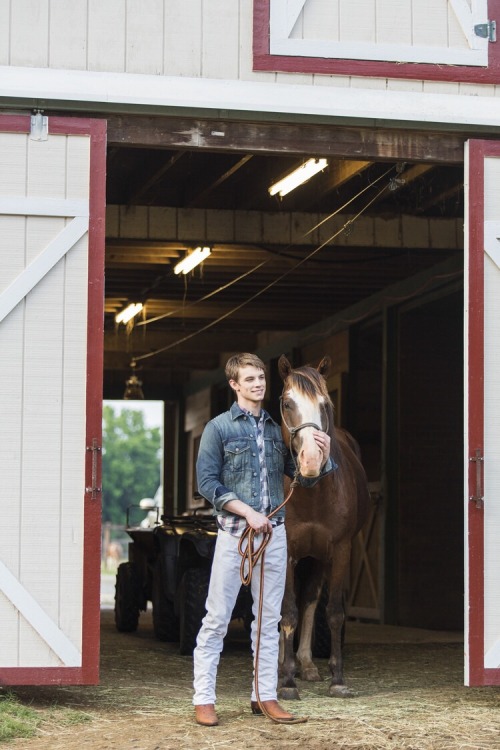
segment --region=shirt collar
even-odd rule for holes
[[[235,417],[243,415],[254,418],[254,415],[249,411],[243,408],[236,402],[234,402],[235,412]],[[269,416],[265,409],[262,407],[259,416],[259,420],[262,418],[267,419]]]
[[[236,401],[234,401],[230,409],[231,416],[233,420],[238,418],[242,416],[248,416],[249,413],[242,409]],[[262,407],[261,410],[261,415],[264,419],[264,421],[274,421],[268,412]]]

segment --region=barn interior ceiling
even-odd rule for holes
[[[150,138],[127,137],[112,122],[108,138],[107,171],[108,225],[106,243],[105,332],[105,394],[122,387],[134,359],[147,396],[148,382],[177,387],[199,373],[218,368],[227,351],[254,350],[274,336],[302,329],[335,314],[398,281],[415,274],[462,251],[461,227],[464,214],[462,162],[442,148],[414,148],[411,161],[390,148],[380,156],[380,141],[363,148],[361,132],[354,147],[333,149],[322,143],[318,153],[261,152],[260,148],[196,148],[191,145],[149,143]],[[328,168],[283,198],[269,195],[268,186],[311,156],[328,158]],[[211,247],[211,255],[187,276],[174,274],[175,264],[198,245]],[[117,326],[114,315],[130,302],[143,302],[144,310],[131,327]],[[165,233],[157,230],[164,209]]]

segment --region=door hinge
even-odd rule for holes
[[[476,508],[481,509],[484,507],[484,499],[482,487],[482,468],[484,464],[484,458],[480,449],[476,449],[475,455],[468,458],[470,463],[476,462],[476,474],[475,478],[476,482],[475,494],[469,497],[469,502],[475,502]]]
[[[487,38],[491,42],[496,42],[496,21],[489,21],[482,24],[478,24],[474,26],[474,33],[478,36],[483,38]]]
[[[30,140],[40,141],[44,141],[48,139],[48,117],[43,115],[43,110],[36,110],[34,114],[31,116],[30,135]]]

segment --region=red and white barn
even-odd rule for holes
[[[500,684],[500,461],[500,348],[497,343],[500,317],[500,51],[495,22],[500,19],[500,0],[253,0],[72,0],[18,0],[0,5],[0,251],[1,503],[3,524],[0,533],[0,680],[3,684],[94,683],[98,680],[102,381],[106,159],[106,129],[118,143],[124,120],[150,113],[169,117],[171,143],[218,148],[225,131],[184,127],[195,116],[227,125],[228,134],[234,121],[256,125],[302,123],[305,142],[311,125],[356,127],[394,132],[402,158],[412,145],[404,133],[424,134],[431,128],[465,134],[464,170],[465,212],[464,380],[465,684],[474,685]],[[191,391],[186,398],[186,424],[195,439],[208,415],[205,398]],[[108,209],[109,233],[114,236],[112,207]],[[374,135],[372,148],[384,150]]]

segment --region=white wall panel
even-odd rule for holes
[[[50,0],[49,37],[49,66],[54,68],[73,69],[87,69],[87,36],[88,0],[54,0]]]
[[[24,196],[26,188],[26,171],[27,147],[28,139],[19,135],[10,133],[0,133],[0,195],[17,196]]]
[[[485,415],[484,438],[484,548],[484,632],[485,666],[491,668],[500,667],[500,463],[500,269],[498,264],[486,251],[484,274],[484,319],[485,323],[484,346],[484,409]],[[485,163],[485,194],[484,221],[495,221],[500,229],[500,158],[486,158]],[[498,238],[499,233],[498,228],[495,234]]]
[[[411,27],[412,35],[412,42],[414,45],[435,46],[447,45],[448,41],[448,3],[441,0],[419,0],[419,3],[412,3],[412,23]],[[462,34],[461,46],[465,46],[465,41]]]
[[[163,49],[164,9],[168,10],[168,2],[165,6],[164,0],[126,0],[126,57],[125,68],[126,72],[158,75],[163,72]]]
[[[164,75],[200,77],[201,72],[203,0],[169,0],[165,11]]]
[[[10,3],[4,2],[0,2],[0,65],[10,65]]]
[[[382,3],[377,4],[376,11],[376,39],[379,44],[393,44],[396,39],[403,44],[411,44],[412,38],[411,4],[400,0],[386,0]]]
[[[299,38],[303,37],[323,39],[329,39],[338,41],[340,37],[340,5],[339,0],[310,0],[306,4],[296,27],[292,32],[291,36]]]
[[[202,76],[209,78],[221,78],[238,79],[239,75],[239,3],[235,2],[228,4],[226,0],[203,0],[203,30],[202,53]]]
[[[64,277],[62,264],[58,264],[26,297],[23,394],[22,501],[23,522],[20,537],[21,567],[19,580],[53,621],[59,621],[59,585],[61,564],[59,549],[61,533],[60,522],[60,491],[53,479],[61,475],[61,433],[60,426],[62,407],[62,337],[63,323],[62,292]],[[20,619],[20,662],[32,666],[43,665],[49,656],[48,665],[60,662],[40,641],[40,637],[25,619]],[[65,221],[37,217],[28,221],[28,263],[46,243],[43,237],[53,237]],[[32,542],[40,536],[40,511],[43,515],[43,555],[40,547]]]
[[[71,168],[66,170],[65,198],[69,200],[84,200],[88,199],[88,193],[90,162],[90,143],[88,138],[73,136],[66,139],[66,156]]]
[[[125,0],[88,0],[89,4],[88,15],[88,70],[99,71],[124,72],[126,56],[125,46],[126,24]]]
[[[375,4],[372,0],[340,0],[339,25],[339,41],[346,42],[355,42],[360,43],[375,42],[376,23]]]
[[[0,390],[0,412],[2,416],[2,449],[0,453],[0,475],[2,479],[3,517],[8,519],[8,534],[2,534],[2,560],[15,575],[19,576],[22,520],[20,459],[22,448],[22,431],[18,428],[22,421],[23,399],[22,379],[24,348],[23,323],[25,309],[19,305],[10,315],[10,326],[0,325],[0,368],[2,386]],[[9,216],[0,220],[0,294],[24,267],[25,218]],[[3,596],[0,600],[2,616],[2,638],[6,659],[5,666],[13,666],[17,663],[19,640],[19,613]],[[0,169],[0,194],[5,190],[7,181],[5,170]]]
[[[75,503],[73,498],[78,496],[85,484],[84,465],[81,459],[81,451],[85,444],[85,412],[82,406],[86,384],[85,380],[87,351],[82,342],[86,340],[87,311],[87,290],[80,280],[88,278],[88,259],[87,238],[83,237],[65,257],[65,278],[62,303],[65,324],[62,332],[64,387],[64,406],[61,417],[61,496],[60,523],[62,531],[60,541],[60,553],[64,563],[60,570],[60,602],[72,602],[72,606],[62,608],[59,617],[59,625],[74,644],[80,643],[82,636],[82,618],[78,616],[82,594],[82,577],[81,572],[84,524],[83,519],[83,503]]]
[[[11,3],[10,49],[10,64],[34,67],[44,67],[48,65],[49,57],[49,0],[16,0]]]

